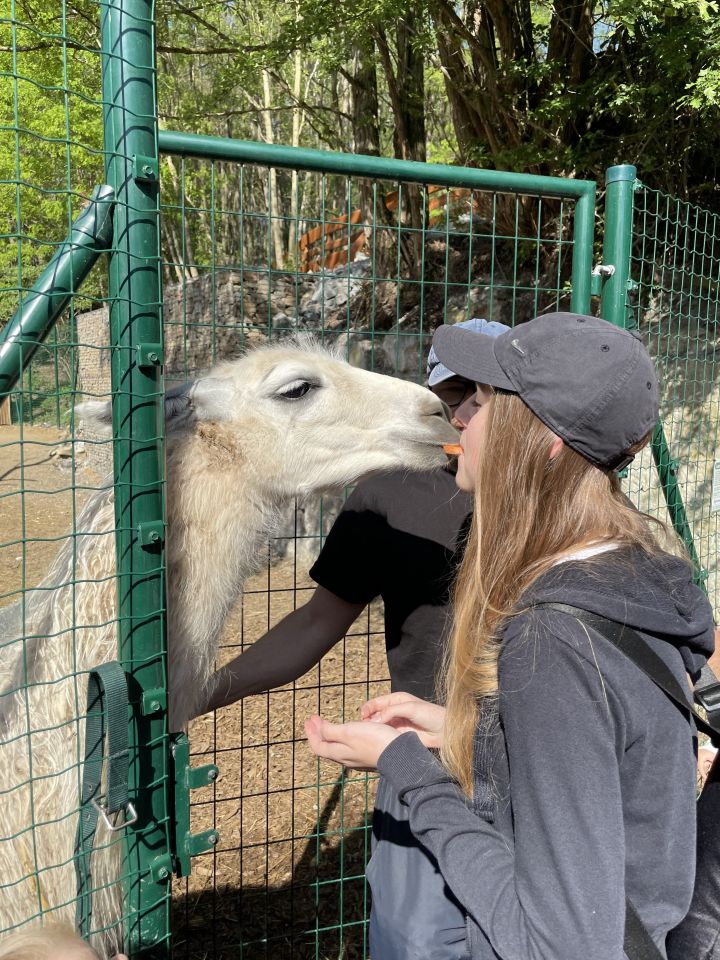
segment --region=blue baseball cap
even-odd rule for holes
[[[487,336],[496,337],[512,329],[500,322],[477,318],[474,318],[454,324],[454,328],[462,328],[474,333],[483,334]],[[431,387],[453,377],[463,375],[453,371],[440,362],[434,347],[431,347],[428,357],[427,371],[428,379],[428,386]]]

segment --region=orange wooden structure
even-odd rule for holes
[[[361,209],[356,209],[351,213],[336,217],[311,229],[301,236],[298,243],[301,272],[316,272],[322,269],[329,270],[353,261],[365,246],[367,238],[366,225],[359,225],[361,220]],[[428,198],[426,206],[429,225],[442,216],[448,208],[452,209],[467,204],[475,212],[478,208],[477,194],[466,188],[449,188],[431,184],[427,189]],[[387,210],[393,212],[397,210],[399,194],[397,190],[386,194],[384,203]]]

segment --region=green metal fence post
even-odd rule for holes
[[[169,843],[165,652],[164,647],[164,525],[162,440],[163,435],[161,285],[159,239],[159,202],[153,0],[108,0],[102,4],[103,92],[107,181],[115,188],[116,200],[109,281],[113,411],[115,505],[117,530],[119,657],[128,674],[130,693],[130,796],[138,811],[138,825],[127,835],[125,871],[127,946],[131,956],[169,957]]]
[[[571,310],[578,313],[589,314],[591,304],[591,281],[594,238],[596,188],[594,183],[588,183],[585,191],[579,198],[576,205],[573,228],[573,248]]]
[[[604,280],[601,297],[601,316],[613,324],[628,328],[627,295],[630,276],[633,218],[633,197],[637,171],[635,166],[625,164],[609,168],[606,173],[605,226],[603,245],[603,265],[614,267],[614,272]]]
[[[627,328],[633,326],[628,303],[628,293],[632,287],[631,268],[633,229],[633,199],[637,182],[637,171],[633,165],[617,165],[609,168],[606,173],[605,228],[603,251],[603,265],[614,267],[614,271],[605,281],[602,292],[601,313],[603,318],[619,326]],[[704,580],[677,480],[677,465],[670,453],[662,425],[659,421],[653,432],[651,448],[671,521],[676,532],[683,541],[695,568],[697,582]]]

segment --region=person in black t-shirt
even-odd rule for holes
[[[458,489],[451,468],[430,473],[395,472],[361,482],[342,508],[309,575],[318,585],[309,602],[285,617],[247,650],[215,674],[211,695],[202,713],[233,703],[240,698],[288,684],[310,670],[344,635],[369,602],[381,596],[384,604],[386,649],[392,689],[433,701],[449,622],[450,591],[472,512],[472,497]],[[414,838],[407,824],[406,811],[387,784],[380,780],[373,819],[373,853],[367,872],[373,894],[370,929],[370,953],[374,960],[459,960],[465,940],[465,916],[445,885],[434,859]],[[428,386],[446,403],[460,426],[474,400],[474,386],[442,365],[431,350],[428,365]],[[496,336],[508,329],[504,324],[475,319],[458,324],[474,331]],[[383,956],[373,954],[373,942],[383,942]]]

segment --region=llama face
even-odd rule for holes
[[[448,421],[446,407],[429,391],[412,383],[358,369],[319,349],[276,347],[256,352],[236,362],[223,365],[191,386],[188,397],[198,419],[219,422],[236,431],[235,440],[250,461],[264,467],[276,493],[287,496],[340,487],[370,473],[401,468],[419,470],[430,469],[447,462],[440,445],[456,440],[457,434]]]
[[[459,434],[448,422],[446,406],[430,391],[413,383],[355,368],[315,345],[302,344],[291,347],[275,346],[260,348],[237,360],[220,364],[206,376],[167,392],[165,402],[167,441],[200,434],[217,450],[223,451],[222,459],[229,466],[233,458],[246,462],[274,497],[290,497],[342,487],[365,475],[397,469],[428,470],[448,462],[441,444],[456,442]],[[109,403],[79,404],[78,413],[110,427]]]

